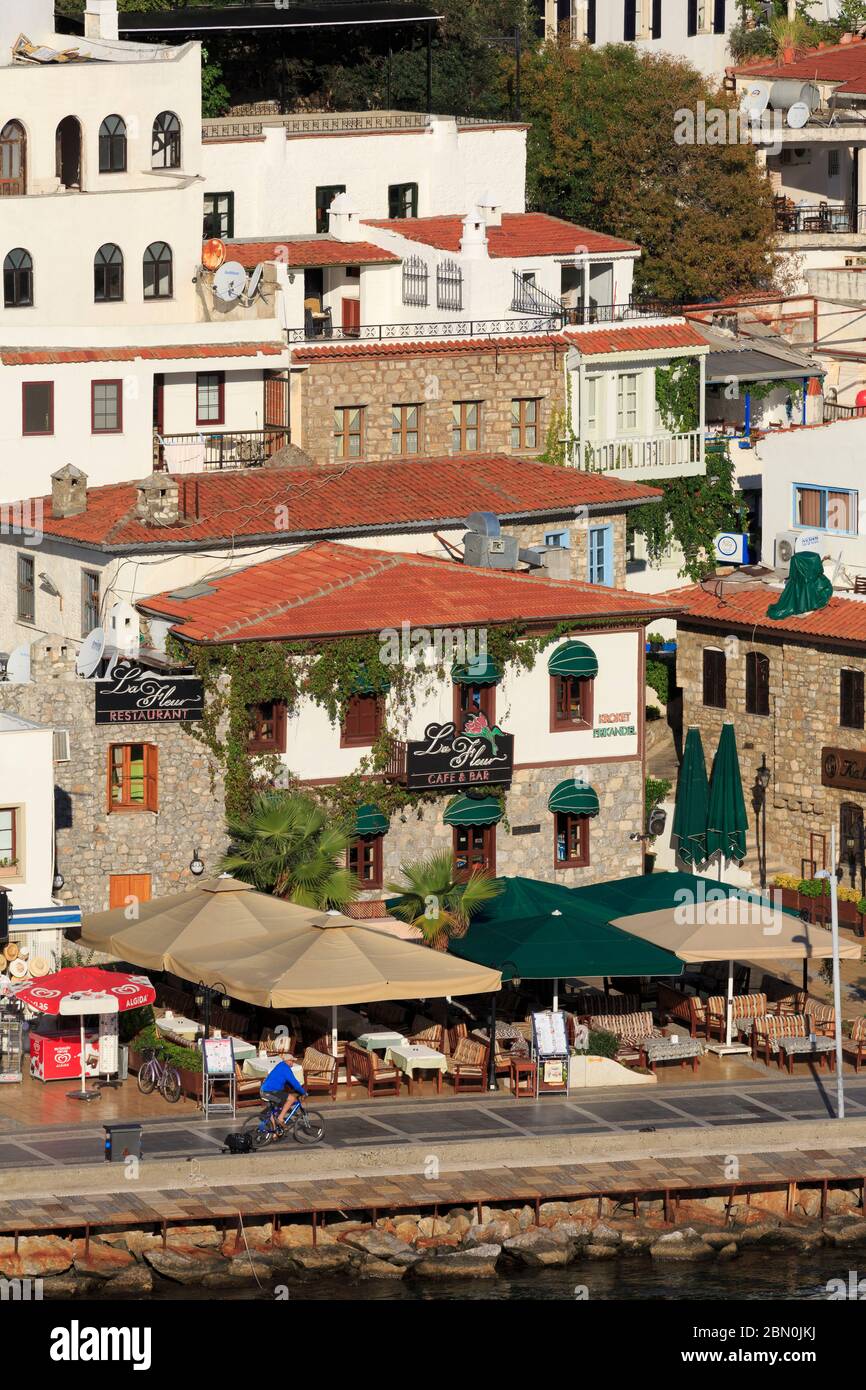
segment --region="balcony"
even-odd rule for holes
[[[855,234],[866,229],[866,205],[833,205],[826,202],[794,204],[790,199],[778,198],[774,200],[775,223],[777,231],[791,235],[830,235]]]
[[[407,773],[407,741],[394,740],[391,744],[388,760],[382,774],[384,780],[405,785]]]
[[[167,434],[160,437],[160,462],[170,473],[228,470],[261,467],[279,450],[290,443],[290,430],[285,426],[266,426],[257,430],[200,432],[181,434]]]
[[[572,447],[572,462],[574,467],[638,481],[703,475],[705,471],[704,440],[700,429],[684,433],[597,441],[576,441]]]
[[[367,342],[428,339],[439,338],[447,341],[454,338],[485,337],[547,333],[560,329],[562,325],[562,311],[551,317],[504,318],[480,320],[464,319],[364,325],[348,327],[328,324],[324,330],[317,325],[311,330],[309,326],[287,329],[287,341],[290,345],[319,342],[324,338],[332,341]]]
[[[858,418],[866,418],[866,406],[849,405],[839,404],[835,402],[825,401],[823,408],[823,423],[831,423],[842,420],[848,420]]]
[[[643,320],[643,319],[681,317],[683,313],[683,304],[658,299],[620,304],[601,305],[595,304],[570,306],[566,303],[563,311],[566,326],[582,326],[601,325]]]

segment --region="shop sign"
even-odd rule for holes
[[[829,747],[824,747],[821,753],[821,781],[823,786],[834,788],[866,792],[866,752]]]
[[[597,716],[596,726],[593,731],[593,738],[636,736],[637,731],[633,715],[627,711],[620,712],[602,713]]]
[[[199,721],[203,718],[204,696],[202,680],[195,676],[153,672],[130,661],[123,661],[114,666],[109,679],[95,681],[95,721],[97,725],[138,722],[184,722]]]
[[[474,786],[511,785],[514,757],[514,738],[496,726],[489,726],[485,717],[480,715],[470,720],[462,733],[458,733],[454,721],[443,724],[430,723],[425,730],[424,739],[407,743],[406,766],[406,785],[408,789],[444,790]]]

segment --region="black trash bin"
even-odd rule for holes
[[[142,1127],[140,1123],[126,1122],[103,1125],[105,1136],[105,1161],[123,1161],[129,1157],[142,1159]]]

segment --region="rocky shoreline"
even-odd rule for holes
[[[822,1246],[844,1249],[866,1248],[866,1221],[857,1192],[830,1188],[822,1218],[820,1189],[802,1189],[790,1211],[787,1193],[760,1193],[730,1204],[726,1197],[706,1196],[680,1201],[675,1221],[665,1221],[662,1200],[641,1202],[637,1213],[612,1199],[541,1203],[537,1218],[534,1207],[453,1207],[439,1216],[400,1214],[369,1222],[337,1219],[314,1232],[310,1222],[235,1224],[227,1232],[214,1225],[174,1226],[164,1236],[141,1229],[95,1233],[89,1239],[31,1235],[0,1239],[0,1278],[40,1280],[43,1299],[145,1297],[161,1289],[170,1297],[170,1285],[189,1285],[215,1291],[274,1286],[325,1277],[345,1277],[351,1280],[454,1279],[493,1279],[518,1269],[541,1269],[565,1266],[579,1260],[612,1260],[625,1255],[646,1257],[655,1262],[727,1261],[756,1248],[807,1254]]]

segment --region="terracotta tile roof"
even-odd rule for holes
[[[571,255],[578,251],[592,253],[636,251],[640,249],[635,243],[610,236],[543,213],[531,212],[515,214],[502,214],[501,226],[487,226],[488,253],[492,257],[525,257],[543,255]],[[463,215],[453,215],[406,219],[364,219],[363,225],[370,225],[399,234],[407,239],[450,252],[458,252],[463,231]]]
[[[369,242],[343,242],[329,236],[319,236],[305,239],[233,240],[227,242],[227,259],[238,262],[249,270],[263,262],[277,262],[292,267],[305,267],[374,264],[400,264],[400,257]]]
[[[826,606],[820,610],[775,621],[767,617],[767,608],[778,600],[782,590],[764,585],[735,592],[732,586],[723,587],[721,597],[699,585],[671,591],[665,596],[683,609],[684,621],[693,618],[701,622],[711,622],[723,629],[732,625],[743,625],[750,629],[778,635],[790,634],[800,639],[830,640],[866,644],[866,602],[854,598],[834,596]]]
[[[840,84],[836,90],[852,95],[866,95],[866,41],[855,39],[853,42],[821,48],[813,48],[800,51],[791,63],[778,62],[765,58],[728,69],[738,76],[771,78],[781,80],[792,78]]]
[[[253,357],[259,355],[281,355],[285,349],[279,342],[262,342],[215,344],[196,344],[144,347],[121,347],[94,349],[74,348],[57,349],[53,348],[0,349],[0,363],[5,366],[52,365],[83,363],[146,360],[183,360],[207,358]]]
[[[137,489],[134,481],[89,488],[85,514],[67,518],[52,518],[50,497],[41,499],[46,536],[75,540],[107,550],[156,548],[244,537],[275,538],[274,519],[276,507],[287,507],[290,525],[279,533],[285,540],[368,531],[458,525],[471,510],[490,510],[504,518],[553,515],[582,506],[613,509],[656,499],[660,491],[644,484],[493,454],[405,460],[305,468],[218,471],[178,476],[183,516],[176,526],[149,527],[133,516]]]
[[[642,322],[605,329],[556,332],[509,336],[475,336],[463,339],[436,339],[348,342],[331,340],[293,350],[292,359],[295,363],[312,362],[329,359],[399,357],[486,352],[510,352],[574,347],[582,356],[696,347],[709,351],[706,339],[687,323],[648,325]],[[443,324],[443,333],[447,332],[448,324]]]
[[[174,619],[177,633],[199,643],[244,640],[288,640],[380,631],[406,623],[417,626],[512,622],[519,619],[532,623],[584,618],[602,623],[611,618],[639,621],[677,613],[676,602],[574,581],[552,581],[528,574],[476,569],[449,560],[360,548],[325,541],[210,581],[208,592],[184,598],[166,591],[140,603],[141,610]]]

